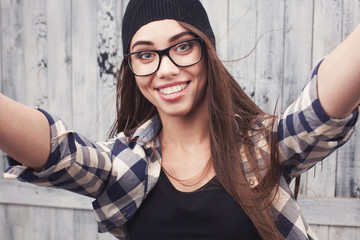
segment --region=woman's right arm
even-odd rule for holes
[[[37,110],[19,103],[1,94],[0,95],[0,149],[13,158],[21,163],[38,171],[40,171],[45,165],[49,156],[50,150],[50,133],[49,124],[44,114]]]

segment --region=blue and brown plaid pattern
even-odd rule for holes
[[[120,239],[126,239],[125,224],[137,210],[142,202],[155,185],[160,174],[160,165],[161,157],[160,146],[157,135],[162,126],[158,115],[140,127],[129,137],[121,133],[105,142],[92,142],[72,130],[59,119],[39,109],[44,113],[49,122],[51,130],[51,153],[47,164],[43,171],[35,172],[28,168],[18,165],[13,159],[9,159],[12,164],[6,171],[5,176],[10,177],[16,177],[20,180],[29,182],[42,186],[51,186],[65,189],[94,198],[93,206],[97,219],[100,232],[110,231],[113,235]],[[302,216],[288,184],[295,177],[307,170],[330,154],[346,142],[354,129],[358,118],[358,111],[354,111],[351,115],[344,119],[332,119],[327,116],[321,106],[317,97],[317,66],[299,98],[278,118],[275,131],[278,135],[279,156],[283,172],[274,203],[274,211],[279,232],[287,239],[318,239]],[[261,158],[268,153],[268,145],[265,139],[254,142],[258,150],[260,170],[265,161]],[[246,177],[255,186],[258,182],[254,174],[248,173]],[[243,165],[246,169],[246,158]],[[262,122],[265,127],[268,122]]]

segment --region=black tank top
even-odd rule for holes
[[[126,230],[130,240],[148,240],[152,239],[161,240],[218,240],[261,239],[256,230],[252,222],[240,206],[221,186],[218,182],[215,177],[205,185],[196,191],[188,193],[178,191],[171,183],[164,172],[162,170],[156,187],[149,194],[133,217],[127,223]]]

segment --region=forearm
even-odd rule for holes
[[[336,118],[342,118],[348,115],[360,104],[360,25],[358,25],[351,35],[344,41],[328,56],[324,60],[319,69],[318,76],[318,91],[320,102],[326,113],[330,116]]]
[[[50,131],[48,122],[44,115],[35,109],[21,104],[8,98],[1,94],[0,95],[0,149],[16,160],[28,166],[37,170],[41,170],[45,166],[50,150]]]

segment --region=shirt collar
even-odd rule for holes
[[[155,139],[162,127],[161,119],[160,119],[159,115],[156,115],[150,119],[143,124],[134,131],[129,141],[137,139],[136,140],[139,145],[145,145]]]

